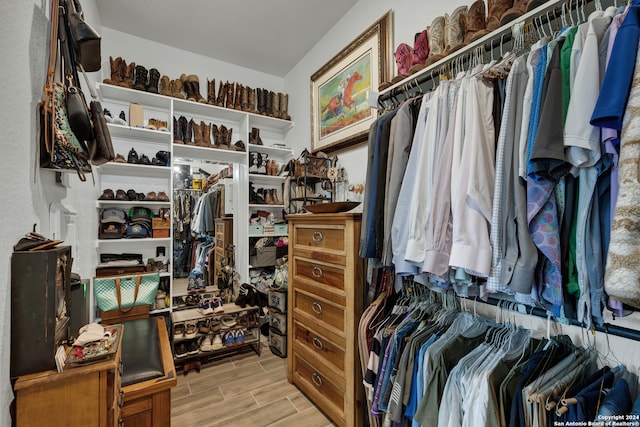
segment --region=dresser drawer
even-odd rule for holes
[[[345,328],[345,316],[344,307],[335,304],[323,299],[295,288],[293,295],[293,310],[294,319],[306,319],[308,323],[316,322],[321,326],[335,333],[339,336],[344,336]]]
[[[344,294],[345,286],[345,273],[344,268],[310,260],[295,257],[293,260],[293,265],[288,268],[292,271],[295,279],[305,280],[324,288]]]
[[[345,264],[346,260],[346,249],[345,228],[344,224],[326,225],[328,224],[295,224],[293,232],[293,243],[292,247],[295,252],[300,255],[304,254],[306,257],[334,263]]]
[[[345,406],[344,397],[345,384],[334,377],[327,368],[322,367],[294,352],[292,361],[293,365],[293,382],[310,397],[317,406],[329,415],[332,419],[340,425],[344,425],[344,410]]]
[[[298,352],[305,352],[313,354],[322,360],[326,365],[330,367],[340,375],[343,376],[345,363],[345,352],[343,348],[324,335],[301,323],[296,321],[293,330],[293,340],[294,350]]]

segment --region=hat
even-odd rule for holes
[[[101,223],[105,223],[114,222],[124,224],[126,221],[127,216],[125,211],[119,208],[111,207],[112,208],[107,208],[103,210],[101,217]]]
[[[151,223],[153,216],[151,209],[144,207],[137,206],[130,209],[129,214],[129,224],[142,223]]]
[[[150,237],[150,232],[149,228],[141,224],[134,224],[128,223],[126,231],[126,238],[143,238]]]

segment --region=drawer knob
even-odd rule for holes
[[[315,231],[313,234],[312,238],[315,243],[320,243],[323,239],[323,234],[319,231]]]
[[[317,337],[314,337],[312,342],[314,347],[319,350],[322,350],[323,348],[323,344],[321,339]]]
[[[312,270],[312,274],[314,278],[321,278],[323,274],[322,268],[318,266],[314,266]]]
[[[315,372],[312,375],[312,380],[315,386],[319,388],[321,387],[323,383],[322,376],[319,374]]]
[[[317,314],[317,315],[321,315],[323,311],[323,309],[320,303],[316,301],[312,303],[312,308],[313,312]]]

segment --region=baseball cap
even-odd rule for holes
[[[105,223],[114,222],[124,224],[126,221],[127,216],[125,211],[119,208],[111,207],[112,208],[107,208],[103,210],[101,217],[101,223]]]

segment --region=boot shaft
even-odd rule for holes
[[[430,52],[430,55],[440,55],[444,54],[445,42],[445,20],[444,16],[438,16],[433,20],[431,24],[428,28],[428,40]]]
[[[242,86],[241,101],[241,110],[245,112],[249,111],[249,92],[250,88],[246,86]]]
[[[200,122],[202,136],[203,144],[203,146],[208,147],[212,146],[211,141],[211,125],[210,123],[206,123],[203,121]]]
[[[193,122],[192,124],[193,130],[193,141],[195,145],[199,146],[203,146],[203,142],[202,127],[204,124],[203,122],[197,123]]]
[[[225,107],[229,109],[233,109],[234,95],[234,83],[231,82],[231,83],[227,81],[225,87],[226,85]]]
[[[177,120],[175,116],[173,118],[173,133],[174,143],[179,143],[179,144],[183,143],[182,132],[178,119]],[[182,116],[181,119],[183,118]]]
[[[288,94],[282,94],[284,95],[280,97],[280,112],[283,119],[287,120],[291,120],[291,117],[288,112]]]
[[[176,79],[171,81],[171,96],[175,98],[182,99],[184,99],[184,95],[182,93],[183,84],[182,80],[178,79]]]
[[[465,31],[464,42],[466,44],[471,43],[489,32],[486,29],[486,18],[485,5],[483,0],[476,0],[470,7],[466,15],[464,33]]]
[[[160,78],[160,74],[158,70],[154,68],[152,68],[151,70],[150,68],[148,75],[149,75],[149,79],[145,89],[148,92],[157,94],[159,93],[158,86]]]
[[[187,81],[190,85],[191,93],[192,97],[187,99],[190,100],[198,102],[206,103],[206,100],[200,95],[199,79],[197,75],[190,75],[187,77]]]
[[[186,128],[184,129],[183,140],[184,143],[189,145],[193,145],[194,123],[193,119],[190,119],[186,124]]]
[[[272,115],[272,117],[279,118],[280,118],[279,98],[279,94],[275,92],[272,92],[271,95]]]
[[[166,96],[171,96],[171,85],[169,77],[165,75],[163,75],[160,80],[160,94]]]
[[[486,27],[488,31],[492,31],[496,29],[501,26],[501,20],[504,13],[508,10],[513,7],[514,0],[488,0],[487,16]]]
[[[256,106],[258,115],[259,114],[263,114],[264,110],[264,100],[262,92],[263,92],[261,88],[257,88],[256,91],[257,104]]]
[[[223,82],[221,80],[219,84],[218,94],[215,105],[220,107],[224,106],[226,92],[226,88]]]
[[[133,88],[134,84],[134,77],[136,65],[135,61],[127,65],[123,59],[122,64],[123,70],[121,74],[122,81],[121,79],[120,85],[127,88]]]
[[[148,73],[147,69],[144,66],[138,65],[135,68],[135,72],[134,89],[144,91],[146,90],[147,79]]]
[[[445,36],[447,43],[445,47],[445,54],[451,53],[459,49],[464,46],[464,23],[468,9],[466,5],[456,8],[451,15],[445,14]]]
[[[242,100],[241,95],[242,97],[242,91],[243,87],[240,83],[236,83],[235,86],[235,99],[233,107],[236,110],[241,110]]]
[[[216,100],[215,93],[215,79],[211,80],[212,81],[207,80],[207,103],[211,105],[214,105]]]
[[[247,91],[248,103],[247,111],[251,113],[255,113],[256,109],[256,90],[251,88],[247,87]]]
[[[220,144],[220,131],[217,125],[213,124],[211,124],[211,133],[212,135],[214,148],[219,148]]]

